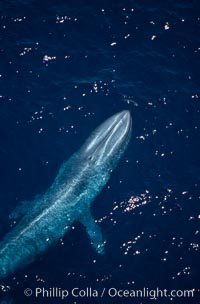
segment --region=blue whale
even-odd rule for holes
[[[91,243],[98,253],[103,253],[105,243],[100,229],[93,218],[90,211],[90,204],[95,198],[108,181],[112,171],[116,166],[127,146],[131,135],[132,122],[130,112],[125,110],[116,114],[109,118],[96,129],[93,132],[79,150],[71,156],[69,160],[63,163],[53,183],[50,187],[43,195],[35,197],[31,202],[24,202],[11,213],[11,218],[20,220],[6,236],[0,244],[0,279],[5,278],[14,272],[35,260],[39,255],[64,236],[74,222],[79,221],[85,226],[90,238]]]

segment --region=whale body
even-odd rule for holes
[[[79,221],[85,226],[90,238],[91,243],[98,253],[103,253],[104,249],[104,242],[100,228],[96,223],[91,214],[90,209],[91,203],[108,181],[112,171],[116,166],[126,148],[130,138],[132,122],[130,112],[125,110],[116,114],[109,118],[94,131],[79,150],[71,156],[69,160],[63,163],[53,183],[47,191],[42,195],[38,196],[29,203],[25,202],[16,208],[11,215],[12,219],[20,218],[19,223],[15,225],[11,231],[6,235],[0,245],[0,279],[5,278],[19,269],[25,266],[33,261],[50,246],[64,236],[73,222]]]

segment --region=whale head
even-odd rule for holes
[[[124,110],[114,115],[109,118],[93,131],[91,135],[86,141],[82,148],[82,153],[83,151],[84,156],[89,163],[94,165],[98,167],[99,166],[105,166],[110,168],[108,169],[113,169],[117,163],[121,156],[125,150],[129,141],[131,135],[132,125],[132,121],[130,112],[128,110]]]

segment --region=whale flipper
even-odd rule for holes
[[[18,219],[27,213],[30,208],[30,203],[31,205],[32,201],[23,201],[18,205],[16,205],[18,206],[14,208],[14,210],[10,213],[9,218],[9,219],[14,220]]]
[[[97,252],[97,253],[102,254],[104,253],[104,249],[105,241],[103,241],[103,238],[101,230],[97,223],[95,221],[92,215],[91,214],[90,209],[86,214],[85,212],[83,219],[82,217],[80,221],[86,228],[86,230],[90,238],[92,246],[94,247]]]
[[[40,202],[45,203],[45,198],[43,199],[41,194],[40,194],[36,196],[31,200],[27,200],[20,202],[20,204],[16,206],[12,212],[10,213],[9,218],[9,219],[14,220],[18,219],[27,214],[32,209],[38,208],[36,207],[42,204]]]

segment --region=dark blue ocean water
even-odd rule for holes
[[[1,172],[0,193],[0,234],[1,240],[10,228],[8,216],[21,200],[31,200],[36,195],[46,190],[52,183],[62,162],[77,150],[94,128],[108,117],[123,109],[130,109],[133,119],[133,136],[125,154],[106,187],[92,205],[92,213],[98,221],[107,242],[104,255],[99,256],[93,249],[83,226],[77,223],[69,234],[63,239],[64,245],[59,243],[31,264],[1,283],[3,288],[10,291],[0,292],[4,303],[93,303],[97,304],[118,303],[155,303],[147,295],[139,298],[121,297],[108,297],[107,292],[111,286],[119,290],[155,289],[179,290],[179,296],[158,298],[157,303],[200,303],[199,293],[200,211],[199,205],[200,191],[199,167],[200,97],[199,57],[200,47],[200,13],[198,1],[138,1],[96,1],[78,0],[36,1],[32,0],[10,1],[5,0],[0,2],[0,165]],[[36,287],[69,289],[90,287],[98,290],[99,298],[84,297],[46,298],[24,295],[24,290],[29,287],[34,291]],[[181,297],[181,292],[194,288],[194,298]],[[100,297],[103,287],[107,290],[104,298]]]

